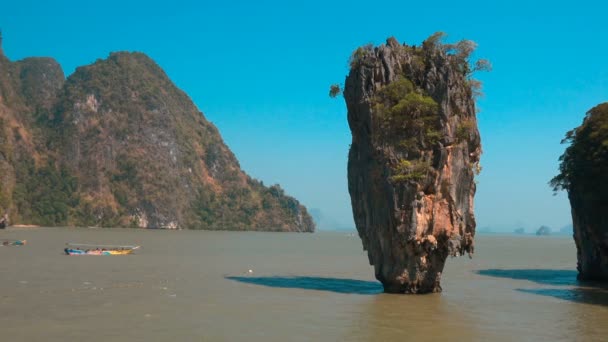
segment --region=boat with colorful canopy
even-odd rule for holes
[[[16,240],[4,239],[0,239],[0,245],[3,246],[22,246],[26,244],[28,242],[25,240]]]
[[[97,256],[102,255],[102,256],[113,255],[127,255],[132,254],[135,250],[140,248],[140,246],[132,246],[110,245],[83,244],[73,243],[66,243],[67,247],[63,251],[68,255],[93,255]]]

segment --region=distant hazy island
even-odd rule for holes
[[[551,228],[547,227],[549,226],[544,226],[539,227],[536,231],[536,235],[539,236],[546,236],[551,235]]]
[[[278,184],[268,187],[244,173],[234,155],[224,143],[216,127],[206,120],[187,95],[176,87],[159,66],[143,53],[114,52],[107,59],[79,68],[66,80],[59,64],[51,58],[28,58],[15,62],[9,61],[2,51],[0,38],[0,180],[0,216],[7,212],[11,223],[28,223],[49,226],[68,225],[87,226],[292,231],[312,232],[315,226],[306,209],[295,199],[286,195]]]

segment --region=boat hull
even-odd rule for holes
[[[64,250],[67,255],[89,255],[98,256],[119,255],[128,255],[133,253],[133,250],[88,250],[73,249],[67,248]]]
[[[25,240],[2,240],[1,242],[0,240],[0,245],[5,246],[21,246],[25,245],[27,241]]]

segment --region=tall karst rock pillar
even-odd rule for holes
[[[388,293],[425,293],[441,291],[440,281],[446,257],[473,253],[476,222],[474,217],[473,202],[476,186],[474,178],[479,169],[481,150],[480,136],[477,126],[474,96],[479,90],[479,82],[470,78],[474,71],[488,68],[489,64],[482,60],[471,66],[468,59],[476,44],[470,41],[462,41],[453,45],[441,44],[441,34],[435,34],[426,40],[421,47],[401,45],[393,38],[389,38],[386,45],[361,47],[354,52],[350,60],[351,67],[344,89],[352,138],[348,164],[348,183],[356,226],[377,278]]]

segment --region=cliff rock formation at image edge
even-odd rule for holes
[[[566,190],[570,201],[573,224],[574,239],[577,247],[578,271],[578,279],[583,280],[591,280],[608,281],[608,103],[603,103],[588,111],[582,125],[568,132],[562,142],[570,144],[560,158],[560,173],[550,182],[555,190]]]

